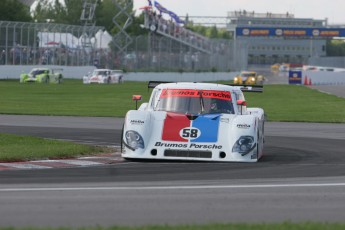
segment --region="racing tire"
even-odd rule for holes
[[[257,155],[257,160],[256,158],[257,162],[260,160],[259,154],[260,152],[260,148],[261,146],[259,142],[261,141],[259,141],[260,139],[259,130],[257,133],[257,149],[256,153]]]
[[[120,150],[121,154],[122,154],[124,147],[123,138],[124,124],[123,125],[121,131],[121,137],[120,146]]]
[[[62,83],[62,76],[60,74],[58,77],[58,83],[57,81],[58,84]]]

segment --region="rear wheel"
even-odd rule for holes
[[[59,75],[58,78],[58,84],[62,83],[62,75]]]

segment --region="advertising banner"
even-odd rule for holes
[[[289,84],[302,84],[302,71],[298,71],[290,70],[289,73]]]
[[[339,37],[345,37],[345,28],[281,28],[277,27],[273,28],[269,27],[236,27],[236,36],[252,37],[257,36],[280,37],[309,37],[318,38]]]

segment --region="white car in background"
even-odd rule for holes
[[[88,74],[83,77],[83,83],[86,84],[96,83],[101,84],[119,84],[123,82],[123,80],[124,74],[122,70],[100,69],[95,69],[93,72]]]
[[[149,88],[154,88],[148,103],[143,103],[138,110],[131,110],[127,112],[122,135],[122,155],[125,159],[178,160],[233,162],[257,162],[263,155],[265,113],[262,108],[248,108],[242,91],[262,92],[262,87],[250,86],[245,87],[206,83],[173,83],[159,84],[159,82],[149,82]],[[140,95],[134,95],[132,100],[141,100]]]

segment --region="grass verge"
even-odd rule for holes
[[[127,111],[135,108],[135,104],[131,99],[133,94],[139,94],[143,96],[143,102],[148,101],[151,93],[147,88],[147,82],[126,82],[123,84],[101,85],[83,85],[81,80],[65,80],[63,84],[58,85],[54,84],[21,84],[17,81],[9,80],[4,80],[0,82],[0,90],[2,97],[0,97],[0,113],[7,114],[59,115],[76,116],[124,117]],[[246,97],[249,107],[260,107],[264,109],[270,121],[318,122],[322,122],[345,123],[345,99],[317,91],[304,86],[290,85],[264,85],[264,93],[246,93]]]
[[[59,159],[85,155],[92,155],[102,153],[110,153],[112,150],[108,148],[72,143],[71,142],[54,140],[25,136],[20,136],[9,134],[4,134],[0,133],[0,162],[10,162],[30,160],[45,159]]]

